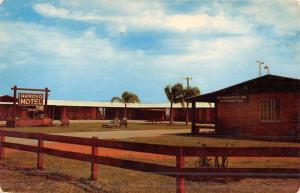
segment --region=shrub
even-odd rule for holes
[[[195,162],[194,164],[196,168],[209,168],[213,167],[218,168],[227,168],[228,164],[228,157],[226,156],[215,156],[214,159],[206,156],[200,156]],[[225,147],[232,146],[233,145],[226,144]],[[204,144],[202,144],[202,147],[206,147],[206,145]]]

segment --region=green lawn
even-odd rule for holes
[[[300,147],[300,143],[290,142],[268,141],[259,140],[241,139],[227,138],[223,138],[211,136],[212,137],[206,136],[193,136],[188,133],[186,134],[171,135],[167,135],[152,137],[145,137],[125,139],[127,141],[147,143],[154,144],[175,145],[190,146],[195,146],[200,147],[204,145],[206,146],[215,147],[222,147],[226,146],[233,147],[244,147],[248,146],[259,147],[291,147],[295,146]]]
[[[175,192],[175,180],[174,178],[123,169],[101,165],[98,166],[98,180],[94,182],[89,181],[90,171],[90,166],[88,163],[49,156],[45,156],[45,167],[44,171],[39,171],[35,169],[36,165],[36,155],[31,153],[18,152],[9,155],[2,161],[0,161],[0,184],[4,191],[13,192],[51,193],[54,192],[59,193],[72,192],[76,193],[93,192],[126,193],[152,193],[154,192],[171,193]],[[232,180],[228,179],[224,181],[210,181],[192,182],[186,181],[185,188],[187,193],[213,193],[217,192],[236,193],[272,193],[276,192],[289,193],[293,193],[297,192],[300,183],[300,179],[248,179]]]
[[[122,140],[124,141],[137,142],[153,144],[171,145],[178,146],[191,146],[200,147],[204,146],[215,147],[268,147],[300,147],[300,143],[290,142],[267,141],[257,140],[238,139],[226,138],[209,137],[199,136],[194,136],[188,134],[184,135],[167,135],[152,137],[133,138],[127,139]],[[231,167],[281,167],[285,168],[289,167],[296,168],[300,168],[300,158],[250,158],[244,157],[246,158],[229,158],[228,166]],[[186,160],[186,166],[193,167],[198,158],[196,157],[187,157]],[[170,166],[170,162],[164,161]]]
[[[190,129],[190,126],[186,126],[183,124],[175,124],[171,125],[164,123],[160,124],[142,123],[128,123],[128,127],[114,128],[103,128],[102,125],[106,123],[71,123],[69,127],[54,126],[52,127],[29,127],[9,128],[0,128],[3,129],[13,131],[34,132],[54,133],[67,132],[76,132],[97,131],[101,131],[122,130],[147,130],[166,129]]]
[[[78,193],[89,192],[130,193],[146,193],[159,192],[168,193],[175,192],[175,178],[168,177],[101,165],[99,165],[99,169],[98,180],[94,182],[89,181],[90,169],[90,164],[83,162],[49,156],[45,155],[45,171],[40,171],[36,170],[36,154],[21,152],[19,151],[14,153],[7,153],[5,160],[0,161],[0,185],[5,191],[12,192],[40,192],[53,193],[74,192]],[[214,181],[186,182],[186,192],[191,193],[197,192],[202,193],[206,192],[211,193],[219,192],[234,193],[274,193],[272,192],[295,193],[299,189],[300,179],[247,179],[233,180],[229,179],[224,181]],[[250,146],[265,146],[269,147],[282,146],[300,146],[299,143],[253,140],[222,138],[198,136],[193,136],[188,135],[167,135],[156,137],[149,137],[124,139],[128,141],[141,142],[155,144],[180,145],[197,146],[229,146],[239,147]],[[229,158],[229,162],[228,167],[287,167],[300,168],[300,160],[296,158]],[[59,132],[82,131],[91,131],[112,130],[110,129],[103,129],[101,123],[76,123],[67,128],[54,127],[40,128],[15,128],[11,130],[38,132]],[[139,129],[177,129],[190,128],[183,125],[175,125],[171,126],[164,124],[157,125],[137,123],[129,123],[129,127],[124,129],[134,130]],[[135,160],[153,163],[175,166],[175,158],[162,159],[142,157],[138,158],[127,155],[123,159]],[[186,167],[194,167],[195,161],[199,158],[186,158]]]

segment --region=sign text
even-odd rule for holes
[[[246,97],[248,96],[242,95],[243,96],[237,95],[233,96],[218,96],[217,98],[218,102],[223,103],[231,103],[242,102],[246,102],[248,98]]]
[[[19,93],[18,95],[19,105],[22,106],[42,106],[43,104],[43,94],[24,93]]]

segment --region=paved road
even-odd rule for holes
[[[140,137],[150,137],[163,135],[181,133],[188,133],[191,131],[188,129],[173,129],[175,130],[170,129],[167,129],[163,130],[127,130],[121,131],[123,130],[112,131],[108,131],[88,132],[79,132],[59,133],[54,133],[52,134],[68,136],[83,137],[89,138],[93,137],[97,137],[100,139],[122,139]],[[23,143],[21,144],[35,145],[37,144],[36,140],[23,139],[19,138],[9,138],[8,136],[7,140],[8,142]]]

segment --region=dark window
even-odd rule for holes
[[[280,121],[281,117],[281,103],[279,99],[265,99],[261,101],[261,120],[264,121]]]

